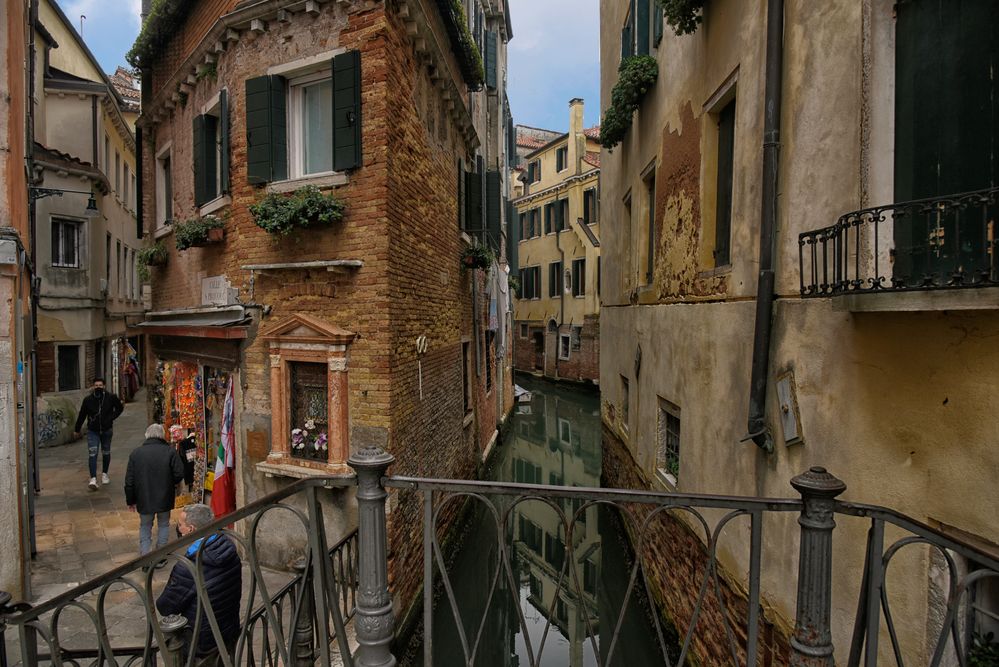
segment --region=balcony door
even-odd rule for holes
[[[997,186],[999,114],[999,4],[994,0],[902,0],[896,4],[895,177],[895,201],[941,197]],[[995,233],[996,210],[978,206],[945,215],[911,212],[894,222],[896,253],[893,275],[911,285],[932,276],[938,284],[947,283],[955,273],[963,273],[969,282],[973,273],[989,268],[989,240]]]

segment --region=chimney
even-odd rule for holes
[[[569,128],[567,141],[568,151],[568,164],[572,167],[574,175],[580,173],[582,159],[585,155],[585,138],[583,134],[584,114],[584,100],[580,98],[573,98],[569,103],[570,114],[569,121]]]

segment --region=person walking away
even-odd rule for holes
[[[139,547],[140,555],[146,555],[152,548],[152,530],[154,518],[157,524],[157,548],[165,546],[169,539],[170,513],[174,506],[176,487],[184,478],[184,467],[176,449],[166,442],[163,426],[158,423],[147,427],[143,444],[131,452],[128,460],[124,488],[127,505],[131,511],[137,511],[140,516]]]
[[[113,422],[120,416],[124,409],[122,402],[117,396],[105,390],[104,378],[95,378],[93,382],[93,392],[83,399],[74,430],[74,439],[79,438],[84,420],[87,420],[87,440],[89,459],[89,471],[90,475],[89,486],[92,491],[97,490],[97,455],[99,447],[103,454],[102,471],[102,483],[106,485],[110,482],[108,474],[111,457],[111,443],[113,432]]]
[[[222,532],[198,539],[188,547],[185,554],[195,568],[202,568],[205,590],[227,651],[232,656],[241,629],[239,615],[242,581],[242,565],[234,543]],[[180,614],[187,619],[184,655],[189,657],[198,606],[198,596],[193,572],[189,563],[177,563],[172,570],[167,584],[155,604],[161,615]],[[195,646],[195,666],[200,667],[213,667],[221,663],[218,647],[203,605],[199,632]],[[203,504],[190,504],[181,509],[177,530],[178,537],[183,537],[199,530],[210,524],[215,518],[211,508]]]

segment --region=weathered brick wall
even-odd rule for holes
[[[665,513],[659,513],[642,536],[647,546],[642,558],[647,578],[661,616],[676,628],[682,640],[689,628],[700,587],[708,562],[708,555],[703,542],[686,524]],[[722,609],[726,610],[739,651],[739,664],[745,664],[746,622],[748,615],[748,600],[743,587],[719,567],[721,598],[717,596],[713,586],[709,586],[692,640],[691,649],[698,665],[730,664],[731,660]],[[648,490],[650,486],[623,443],[605,427],[603,433],[602,485],[611,488]],[[786,622],[778,618],[778,626],[763,613],[760,624],[758,666],[790,665],[789,636]],[[650,511],[649,506],[630,505],[638,524],[644,521]],[[637,544],[635,525],[625,523],[632,545]]]
[[[588,316],[584,318],[580,340],[580,349],[570,349],[569,360],[559,359],[559,335],[571,335],[571,325],[564,325],[556,332],[550,332],[547,327],[529,326],[527,339],[520,336],[520,323],[514,322],[514,367],[519,371],[536,372],[536,358],[534,337],[537,332],[544,334],[545,362],[545,375],[551,378],[595,382],[599,380],[599,316]]]
[[[84,365],[84,374],[81,380],[81,388],[84,388],[92,384],[97,372],[96,365],[96,341],[88,341],[83,344],[83,352],[85,356]],[[106,386],[113,387],[111,378],[105,378]]]
[[[37,363],[37,380],[39,393],[55,392],[56,388],[56,376],[55,345],[51,342],[38,342],[36,347]]]
[[[164,85],[202,39],[211,29],[217,18],[233,9],[241,0],[201,0],[190,4],[191,8],[187,14],[184,26],[167,45],[158,59],[152,74],[152,83],[154,95]]]

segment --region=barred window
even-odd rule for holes
[[[326,461],[328,456],[329,413],[328,407],[329,386],[327,364],[300,362],[289,362],[291,381],[291,420],[292,432],[291,455],[298,458]]]

